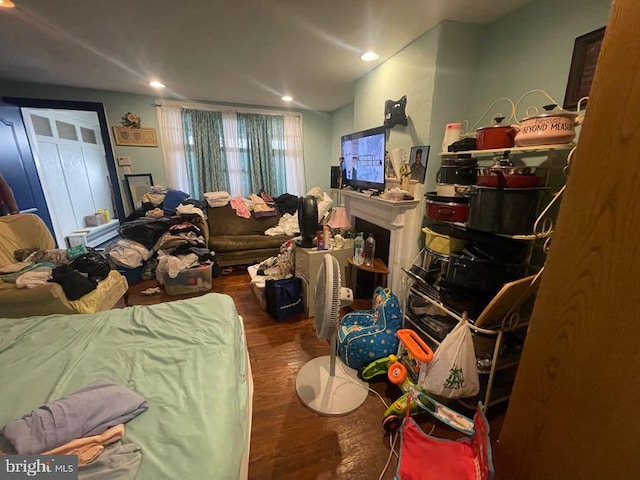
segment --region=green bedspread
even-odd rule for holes
[[[128,386],[148,400],[149,410],[126,425],[124,442],[135,442],[142,449],[143,459],[137,479],[144,480],[235,480],[239,478],[243,453],[247,450],[249,429],[247,416],[248,388],[245,342],[241,322],[231,298],[221,294],[210,294],[197,298],[149,306],[106,311],[88,315],[56,315],[18,319],[0,319],[0,426],[20,417],[35,408],[80,388],[100,378],[109,378]]]

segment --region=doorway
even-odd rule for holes
[[[23,128],[28,138],[35,172],[30,175],[35,176],[50,219],[47,223],[59,247],[64,249],[66,236],[84,234],[87,246],[97,246],[118,235],[120,219],[125,218],[118,180],[103,105],[99,103],[55,101],[26,99],[3,99],[20,108]],[[94,225],[90,218],[98,211],[105,213],[109,221],[100,225]]]

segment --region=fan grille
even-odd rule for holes
[[[340,307],[340,268],[337,259],[330,254],[326,254],[318,272],[316,280],[315,305],[315,325],[318,338],[324,340],[328,340],[338,324],[338,319]]]

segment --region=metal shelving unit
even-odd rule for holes
[[[494,345],[489,369],[479,367],[478,374],[486,378],[486,387],[480,393],[486,414],[490,407],[507,400],[510,395],[503,395],[495,396],[495,388],[496,374],[503,370],[516,367],[519,363],[519,354],[500,357],[500,351],[503,345],[505,333],[528,327],[529,323],[530,312],[520,310],[524,302],[534,293],[540,274],[539,272],[533,279],[522,295],[519,295],[505,314],[493,319],[487,317],[486,313],[487,309],[476,320],[468,319],[469,326],[473,334],[494,337]],[[437,348],[441,342],[420,325],[420,321],[414,318],[407,311],[408,301],[410,295],[420,298],[457,321],[462,321],[463,314],[450,308],[442,302],[420,290],[417,286],[426,282],[409,270],[403,269],[406,275],[405,282],[407,288],[403,304],[403,324],[408,324],[424,337],[426,341]],[[424,248],[415,259],[414,264],[418,261],[420,266],[426,250]],[[476,408],[471,403],[463,399],[459,402],[467,407]],[[475,324],[479,320],[483,320],[480,327]]]

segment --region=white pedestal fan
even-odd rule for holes
[[[317,276],[315,299],[315,325],[318,338],[330,341],[330,355],[316,358],[306,363],[299,372],[296,379],[296,389],[299,397],[304,404],[315,412],[325,415],[344,415],[358,408],[366,399],[368,392],[368,384],[357,378],[357,371],[346,366],[336,357],[337,335],[340,309],[354,302],[351,289],[340,287],[340,267],[337,259],[329,254],[325,254]]]

